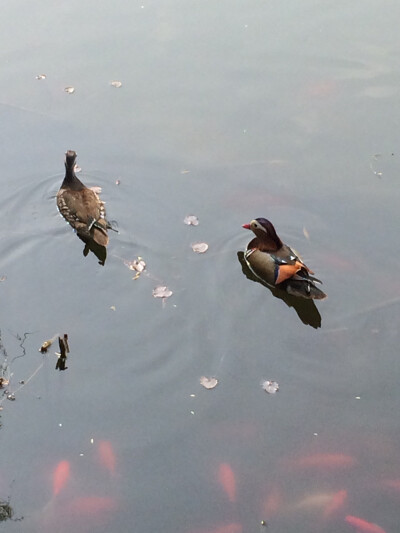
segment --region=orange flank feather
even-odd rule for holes
[[[234,502],[236,501],[236,482],[234,473],[231,467],[228,463],[220,463],[218,470],[218,480],[228,497],[229,501]]]
[[[326,505],[324,512],[324,518],[328,518],[335,513],[344,506],[345,502],[347,499],[347,490],[341,490],[333,494],[331,501]]]
[[[109,441],[100,441],[98,448],[98,457],[101,464],[111,475],[115,475],[116,469],[116,457],[112,446]]]
[[[285,280],[290,278],[296,274],[303,266],[301,263],[297,262],[294,264],[280,265],[279,268],[278,272],[278,276],[275,283],[278,284],[284,281]]]
[[[53,473],[53,496],[57,496],[61,491],[64,487],[68,481],[70,477],[70,464],[67,460],[63,460],[57,465]]]

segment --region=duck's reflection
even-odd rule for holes
[[[262,285],[268,289],[275,297],[284,301],[288,307],[293,307],[301,321],[306,325],[309,325],[316,329],[320,327],[322,321],[321,316],[313,300],[298,297],[288,294],[284,289],[284,282],[281,284],[282,288],[278,288],[272,287],[265,283],[254,275],[249,268],[244,258],[244,252],[238,250],[237,255],[238,259],[242,267],[243,274],[249,279]]]
[[[79,233],[78,236],[85,244],[85,248],[84,246],[83,253],[84,257],[88,256],[89,252],[92,252],[97,258],[100,265],[104,266],[107,256],[107,251],[105,246],[101,246],[92,239],[86,239],[82,237]]]

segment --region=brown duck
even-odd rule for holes
[[[276,232],[274,227],[270,221],[264,218],[253,219],[249,224],[244,224],[242,228],[252,230],[256,237],[248,244],[244,256],[247,264],[256,277],[268,284],[286,291],[287,293],[309,299],[325,299],[327,295],[314,284],[322,282],[313,276],[313,273],[303,262],[296,252],[281,241]]]
[[[78,235],[83,241],[88,242],[93,241],[99,245],[105,247],[109,241],[107,230],[112,226],[106,221],[105,204],[100,199],[97,193],[93,190],[85,186],[77,177],[75,173],[75,163],[77,155],[75,151],[70,150],[65,153],[65,177],[57,194],[57,206],[61,214],[66,220],[76,231]]]

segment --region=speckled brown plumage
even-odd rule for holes
[[[84,185],[77,177],[74,170],[76,157],[75,151],[67,151],[65,161],[66,174],[61,186],[57,194],[57,205],[61,214],[65,219],[76,231],[78,235],[82,240],[87,241],[93,240],[101,246],[107,246],[109,241],[107,230],[110,227],[105,217],[105,206],[96,192]]]

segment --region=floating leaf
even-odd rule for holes
[[[196,243],[192,245],[192,250],[197,253],[205,253],[208,249],[208,244],[203,242],[199,242],[201,243]]]
[[[279,389],[279,384],[275,381],[274,381],[267,380],[262,383],[262,388],[269,394],[275,394]]]
[[[46,79],[46,75],[44,74],[40,74],[36,76],[37,81],[38,80],[42,80]]]
[[[191,225],[196,226],[200,223],[199,222],[198,218],[194,215],[187,215],[184,219],[184,223],[187,225]]]
[[[204,388],[208,389],[212,389],[216,387],[218,383],[218,379],[217,379],[214,377],[209,378],[204,376],[203,375],[200,379],[200,383]]]
[[[111,85],[116,88],[120,88],[122,86],[122,82],[118,81],[113,81],[112,80]]]
[[[71,86],[67,86],[69,87],[65,87],[64,91],[69,94],[71,94],[75,92],[75,88]]]
[[[174,293],[165,286],[159,286],[155,288],[152,293],[154,298],[167,298],[169,297]]]

